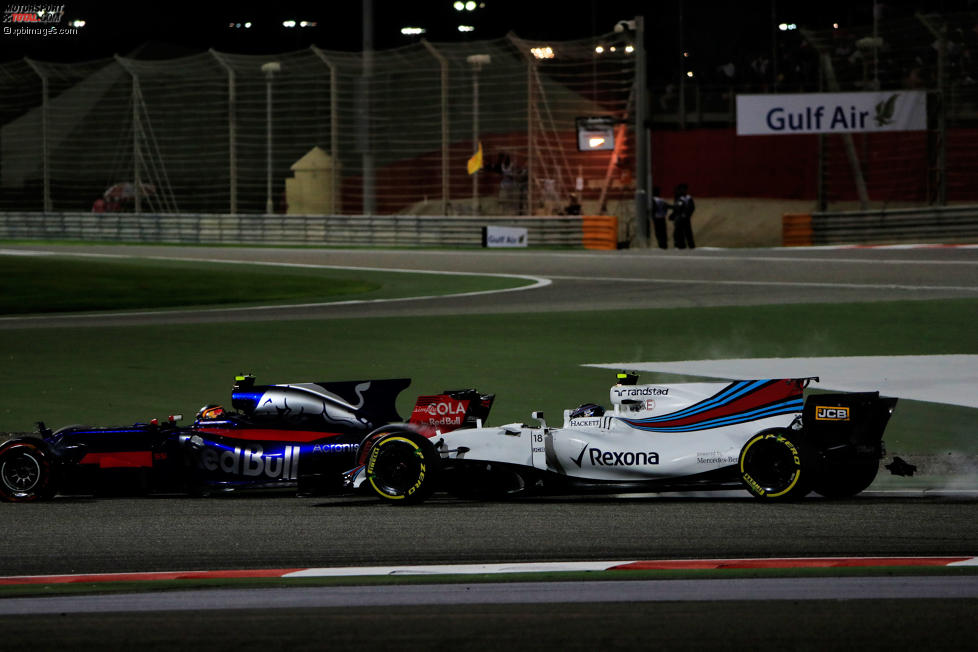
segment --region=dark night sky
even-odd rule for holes
[[[728,3],[700,0],[483,0],[485,7],[471,13],[453,10],[453,0],[374,0],[374,48],[385,49],[408,44],[413,39],[400,35],[400,27],[410,24],[427,28],[426,39],[436,42],[498,38],[510,31],[532,40],[565,40],[609,32],[618,20],[641,14],[647,18],[650,62],[660,57],[674,61],[679,41],[679,6],[683,6],[683,37],[686,47],[704,59],[718,61],[743,50],[771,51],[772,15],[776,22],[794,22],[817,29],[826,29],[834,20],[846,25],[866,25],[872,21],[872,0],[823,0],[815,3],[790,0],[742,0]],[[361,50],[362,41],[362,6],[360,0],[299,3],[286,0],[249,5],[238,2],[120,2],[113,0],[66,0],[65,22],[82,17],[87,23],[78,36],[53,38],[0,35],[0,62],[27,56],[41,60],[77,61],[128,54],[149,41],[154,47],[144,48],[141,57],[166,58],[200,52],[212,47],[223,52],[264,54],[300,49],[313,44],[328,50]],[[892,15],[912,15],[913,9],[942,10],[975,9],[976,0],[891,0],[885,3]],[[291,18],[318,22],[315,28],[286,30],[281,21]],[[252,29],[229,29],[228,22],[252,21]],[[477,29],[464,36],[455,28],[463,20]],[[12,2],[0,0],[6,9]]]

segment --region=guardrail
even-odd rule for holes
[[[782,241],[785,246],[799,246],[849,244],[945,243],[978,242],[978,206],[937,207],[801,214],[785,214],[782,221]]]
[[[566,216],[522,217],[493,216],[473,217],[409,216],[238,215],[192,214],[144,214],[65,212],[57,213],[9,212],[0,214],[0,239],[41,240],[85,240],[89,241],[346,246],[461,246],[481,247],[483,227],[487,225],[524,227],[527,231],[530,246],[558,246],[614,249],[617,244],[617,218],[605,216],[596,217]]]

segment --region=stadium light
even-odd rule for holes
[[[605,49],[602,45],[599,45],[595,47],[595,53],[600,54],[604,53]]]
[[[630,54],[634,52],[634,48],[635,49],[633,45],[629,44],[625,48],[626,53]]]
[[[297,24],[295,20],[287,20],[282,23],[283,27],[288,28],[292,28],[296,27],[296,23]]]
[[[456,11],[463,11],[465,7],[465,3],[460,0],[456,0],[456,2],[454,2],[453,6]]]
[[[477,3],[472,0],[468,0],[465,4],[465,9],[470,12],[475,10],[477,5],[475,4]]]
[[[475,26],[467,25],[458,25],[457,29],[458,29],[459,32],[473,32],[475,28],[473,27]]]
[[[87,21],[83,20],[79,20],[81,19],[72,21],[71,26],[75,28],[81,28],[85,26]]]
[[[425,29],[421,27],[415,27],[409,26],[407,27],[402,27],[400,31],[402,35],[408,36],[412,36],[419,35],[426,33]]]
[[[545,46],[543,47],[535,47],[530,49],[531,54],[537,59],[551,59],[555,57],[555,53],[551,46]]]

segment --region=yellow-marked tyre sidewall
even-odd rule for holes
[[[740,476],[747,490],[756,497],[765,500],[783,500],[801,497],[808,493],[807,476],[808,472],[804,467],[804,454],[801,447],[789,438],[790,432],[778,430],[760,432],[753,437],[744,445],[739,458],[739,470]],[[779,482],[777,486],[764,486],[770,483],[763,483],[758,481],[744,465],[753,448],[759,445],[777,444],[784,448],[783,454],[786,459],[790,459],[791,471],[785,481]]]
[[[423,445],[412,437],[401,435],[386,435],[373,444],[367,459],[366,475],[368,483],[378,497],[386,500],[406,503],[417,502],[424,499],[430,492],[426,491],[429,470]],[[404,492],[391,491],[393,489],[378,482],[376,465],[379,457],[386,449],[391,446],[405,445],[413,449],[413,454],[418,458],[419,470],[418,476],[411,486]]]

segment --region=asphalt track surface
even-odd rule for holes
[[[55,247],[20,245],[3,249],[77,254],[153,256],[175,259],[360,267],[387,269],[522,275],[551,281],[546,286],[526,291],[375,302],[352,302],[267,308],[199,310],[175,310],[137,314],[54,317],[0,318],[0,328],[214,322],[244,320],[316,319],[562,311],[705,306],[717,306],[978,297],[978,248],[873,249],[733,250],[582,252],[539,251],[357,250],[119,246]]]
[[[671,496],[568,498],[499,503],[435,500],[417,507],[398,508],[360,499],[298,499],[281,495],[247,494],[209,498],[63,498],[37,505],[0,505],[4,533],[0,575],[476,562],[736,557],[974,555],[978,546],[978,501],[972,496],[896,497],[870,494],[833,502],[811,499],[792,504],[766,505],[748,499]],[[635,649],[659,644],[674,649],[700,649],[708,645],[801,649],[927,647],[931,649],[976,649],[978,599],[956,594],[919,594],[909,584],[904,597],[772,597],[756,584],[759,600],[726,599],[699,583],[700,598],[658,602],[621,593],[615,601],[575,603],[570,597],[556,603],[431,606],[358,607],[220,608],[186,612],[62,614],[54,627],[49,616],[1,616],[0,626],[10,647],[104,649],[140,642],[142,649],[268,649],[321,649],[327,643],[373,649]],[[534,290],[473,296],[251,310],[171,311],[143,315],[6,319],[0,328],[273,319],[317,319],[474,313],[978,297],[978,249],[723,250],[686,252],[449,252],[151,247],[44,247],[23,245],[22,249],[385,268],[520,274],[552,281]]]

